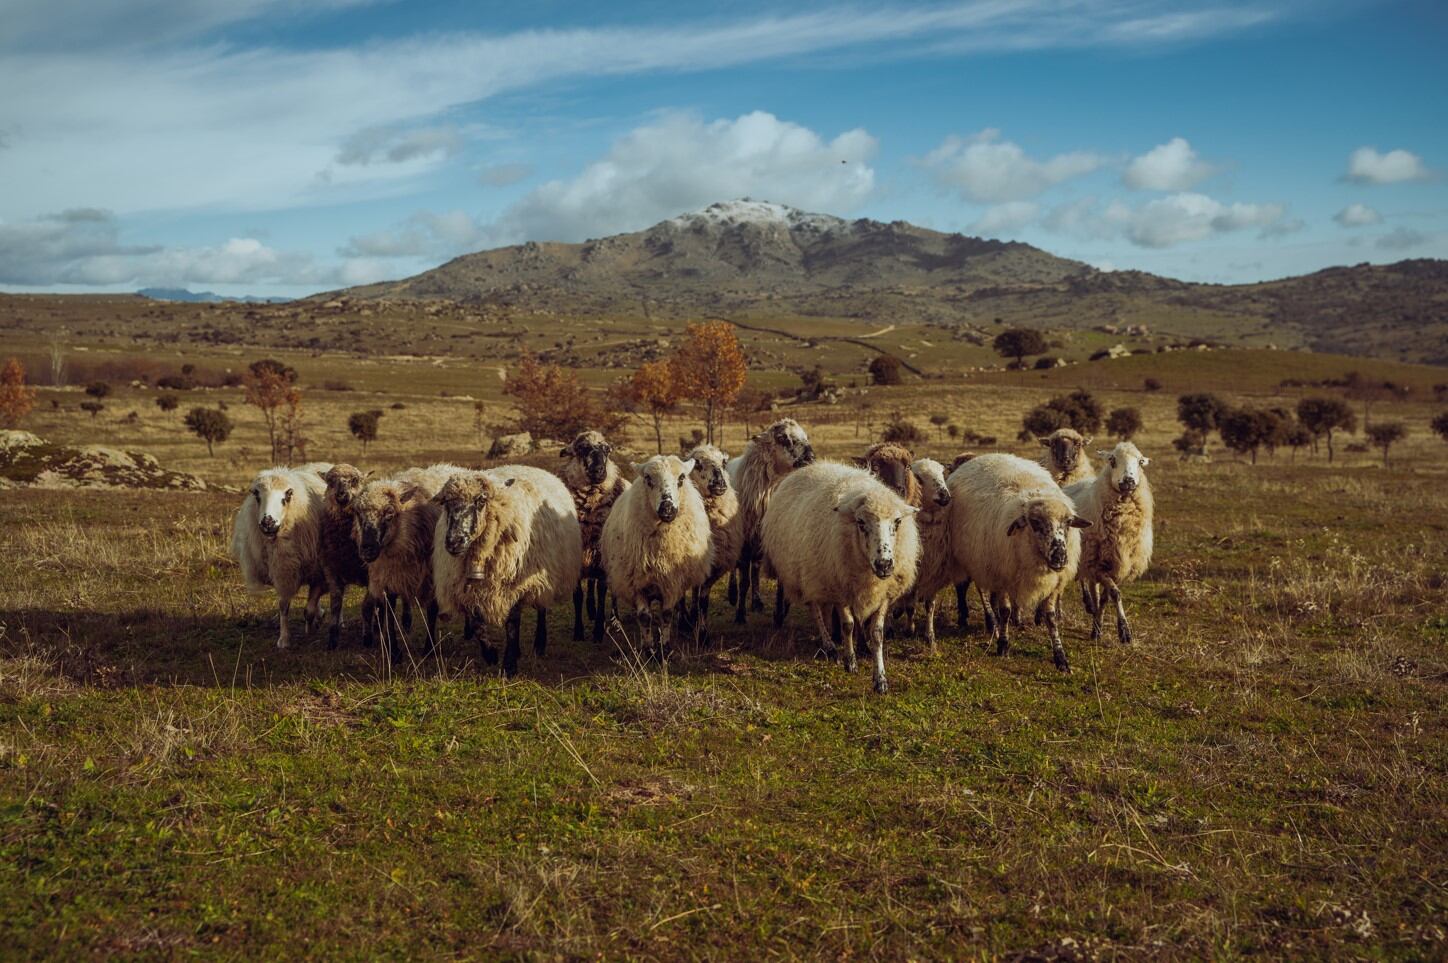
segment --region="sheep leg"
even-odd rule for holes
[[[855,620],[853,614],[848,607],[841,606],[839,610],[841,621],[841,629],[844,642],[843,648],[845,655],[844,667],[847,672],[854,672],[857,668],[857,660],[855,626]]]
[[[996,632],[996,654],[1003,657],[1009,650],[1008,628],[1009,624],[1009,604],[999,593],[991,592],[990,603],[996,614],[995,624]]]
[[[660,602],[660,610],[658,624],[658,639],[657,648],[658,658],[661,664],[666,660],[669,647],[672,642],[672,634],[676,613],[676,608],[664,608]]]
[[[597,596],[597,579],[590,578],[586,580],[585,602],[586,612],[589,619],[593,619],[597,617],[597,611],[598,607],[601,603]]]
[[[836,607],[831,606],[831,641],[837,646],[841,644],[844,638],[841,620],[840,610]],[[836,657],[832,654],[832,659]]]
[[[595,581],[597,597],[596,611],[593,630],[593,642],[597,644],[603,641],[605,624],[607,617],[607,580],[606,575],[600,575]]]
[[[732,600],[736,603],[735,623],[741,625],[746,623],[746,602],[749,592],[750,565],[747,553],[741,557],[736,567],[738,575],[738,589],[737,596]]]
[[[502,662],[503,671],[506,678],[511,678],[516,675],[520,651],[521,609],[521,605],[515,605],[507,617],[505,624],[505,645]]]
[[[547,608],[536,608],[536,621],[534,643],[533,642],[535,655],[541,658],[545,655],[547,646]]]
[[[412,600],[404,598],[402,602],[402,618],[401,625],[403,636],[409,636],[412,628],[413,615]]]
[[[1090,637],[1092,642],[1099,642],[1101,638],[1104,615],[1103,609],[1106,599],[1106,592],[1100,584],[1093,584],[1086,590],[1090,593],[1091,601],[1090,609],[1092,618]]]
[[[1070,673],[1070,667],[1066,652],[1063,645],[1055,605],[1051,604],[1052,600],[1048,600],[1044,608],[1044,619],[1051,643],[1054,663],[1057,669],[1064,673]]]
[[[286,649],[290,646],[289,615],[292,600],[297,590],[296,585],[286,587],[278,587],[277,596],[279,619],[279,635],[276,645],[277,649]]]
[[[305,631],[309,636],[319,627],[321,620],[320,604],[324,586],[320,583],[309,586],[307,603],[305,609]]]
[[[343,619],[343,606],[346,586],[332,585],[329,592],[329,607],[328,612],[331,622],[328,634],[328,650],[337,650]]]
[[[936,656],[938,653],[935,624],[936,606],[936,597],[930,597],[923,605],[925,637],[932,657]]]
[[[362,635],[362,642],[363,648],[375,643],[374,624],[376,606],[372,597],[364,592],[361,611]]]
[[[751,563],[751,610],[758,612],[764,611],[765,607],[760,590],[761,578],[761,562],[754,559]]]
[[[888,612],[888,606],[882,605],[870,621],[869,630],[869,642],[872,655],[874,659],[874,691],[878,694],[886,694],[888,687],[886,677],[884,659],[884,630]]]
[[[738,583],[736,570],[731,569],[727,583],[726,590],[726,595],[727,601],[731,604],[736,603]]]
[[[1121,644],[1130,644],[1133,640],[1123,603],[1122,594],[1118,585],[1114,580],[1107,580],[1105,588],[1109,593],[1116,610],[1118,635]]]
[[[773,620],[776,628],[782,628],[789,610],[789,606],[786,600],[782,583],[777,581],[774,613]]]
[[[969,608],[968,595],[969,581],[962,581],[954,586],[955,596],[957,604],[957,628],[963,635],[968,631],[969,619]]]
[[[838,658],[838,649],[832,636],[831,628],[825,621],[823,607],[817,603],[810,603],[810,607],[820,638],[820,651],[833,661]]]
[[[586,579],[581,579],[575,588],[573,595],[574,618],[573,635],[573,641],[584,641],[584,627],[583,616]],[[590,605],[589,611],[592,617],[593,610]]]
[[[1094,592],[1091,583],[1083,581],[1081,587],[1083,606],[1088,614],[1095,615],[1096,603],[1094,596]]]
[[[464,617],[464,642],[471,641],[476,634],[480,647],[480,655],[484,663],[490,666],[498,664],[498,651],[487,641],[487,626],[471,613],[466,613]]]

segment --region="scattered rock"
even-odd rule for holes
[[[4,487],[73,488],[141,488],[203,491],[213,488],[196,475],[162,469],[155,457],[145,452],[124,450],[98,445],[74,447],[51,444],[27,432],[0,431],[0,482]]]
[[[531,453],[533,449],[533,440],[531,434],[526,432],[498,436],[494,439],[486,457],[493,458],[502,458],[522,456]]]

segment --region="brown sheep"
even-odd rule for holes
[[[1060,428],[1040,440],[1041,446],[1047,449],[1040,459],[1040,464],[1049,472],[1056,483],[1063,488],[1068,485],[1094,477],[1094,471],[1085,450],[1092,440],[1089,436],[1084,437],[1072,428]]]
[[[367,587],[367,570],[361,559],[352,535],[353,523],[352,504],[364,485],[367,474],[348,464],[337,464],[322,475],[326,485],[319,539],[319,552],[322,570],[330,597],[328,648],[335,650],[338,646],[346,587],[352,585]],[[364,595],[362,616],[364,645],[372,643],[372,601],[370,595]]]
[[[602,642],[604,630],[607,581],[599,548],[602,530],[614,503],[630,487],[610,457],[612,447],[599,431],[584,431],[559,452],[564,464],[558,474],[573,496],[583,540],[583,566],[579,584],[574,591],[574,641],[581,641],[584,637],[583,614],[586,606],[589,617],[594,620],[593,642]]]
[[[752,438],[741,454],[729,460],[726,467],[738,499],[743,520],[744,542],[737,568],[738,580],[736,593],[734,575],[730,580],[730,600],[736,603],[735,623],[744,624],[747,601],[752,596],[753,608],[758,611],[764,608],[759,589],[759,570],[762,559],[758,526],[767,508],[772,491],[788,473],[815,462],[815,453],[805,430],[793,419],[785,418],[772,423]],[[776,591],[776,622],[782,621],[783,595]]]
[[[905,446],[891,442],[882,442],[871,446],[865,453],[861,462],[862,466],[905,500],[908,505],[918,509],[922,507],[922,492],[920,482],[911,468],[914,458],[913,453]]]
[[[391,619],[386,617],[388,596],[396,595],[425,607],[428,652],[435,643],[438,606],[434,596],[432,572],[433,536],[441,508],[430,500],[431,493],[396,480],[385,480],[368,483],[353,501],[354,520],[353,535],[361,559],[368,568],[368,591],[375,612],[381,610],[384,616],[382,637],[390,645],[392,661],[397,662],[401,656],[401,642],[405,642],[407,626],[397,633]]]

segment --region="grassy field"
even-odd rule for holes
[[[912,638],[888,645],[889,696],[815,656],[803,611],[778,631],[760,614],[741,630],[716,617],[717,647],[680,651],[665,670],[640,670],[621,634],[600,646],[568,640],[571,612],[554,610],[547,657],[525,654],[515,681],[484,671],[450,626],[441,657],[392,672],[349,634],[336,654],[315,637],[278,653],[270,600],[245,597],[226,549],[234,494],[15,490],[0,495],[0,956],[17,957],[706,957],[1240,957],[1443,958],[1448,927],[1448,718],[1448,497],[1443,444],[1426,431],[1434,369],[1392,369],[1424,387],[1411,403],[1377,406],[1372,417],[1404,419],[1412,432],[1385,471],[1377,454],[1184,465],[1170,454],[1176,392],[1206,387],[1261,404],[1302,395],[1276,387],[1283,377],[1324,378],[1365,362],[1270,352],[1143,357],[1049,372],[913,383],[794,411],[826,457],[853,455],[896,409],[923,424],[935,412],[1013,448],[1022,410],[1078,383],[1143,411],[1159,520],[1156,564],[1128,593],[1136,644],[1090,644],[1078,600],[1066,600],[1072,676],[1054,671],[1043,632],[1025,630],[1009,658],[990,657],[979,627],[946,633],[937,658]],[[479,365],[334,360],[303,366],[304,384],[346,377],[355,392],[307,391],[314,456],[389,467],[440,458],[477,462],[472,398],[502,417],[496,370]],[[260,425],[230,389],[197,394],[230,402],[239,430],[213,459],[140,389],[120,386],[96,421],[75,410],[79,392],[46,388],[26,428],[54,441],[145,448],[167,465],[237,486],[266,460]],[[364,459],[344,427],[347,412],[383,407],[382,437]],[[955,446],[938,436],[921,450],[948,458]],[[730,422],[724,444],[737,450],[744,428]],[[641,454],[648,444],[637,425],[626,442]],[[1150,372],[1166,384],[1160,393],[1139,390]]]

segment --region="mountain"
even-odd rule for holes
[[[1448,262],[1428,260],[1334,268],[1295,278],[1244,285],[1192,284],[1136,271],[1104,272],[1026,244],[942,233],[899,221],[850,220],[745,198],[670,218],[642,231],[575,243],[533,242],[465,255],[411,278],[316,296],[321,299],[437,300],[585,316],[695,317],[713,314],[738,319],[790,315],[885,323],[916,322],[980,327],[997,322],[1053,329],[1140,327],[1176,336],[1448,363]]]
[[[282,297],[263,297],[251,296],[229,297],[218,295],[212,292],[195,292],[182,288],[143,288],[136,291],[137,296],[152,300],[192,303],[218,303],[230,301],[245,303],[284,303],[293,299]]]

